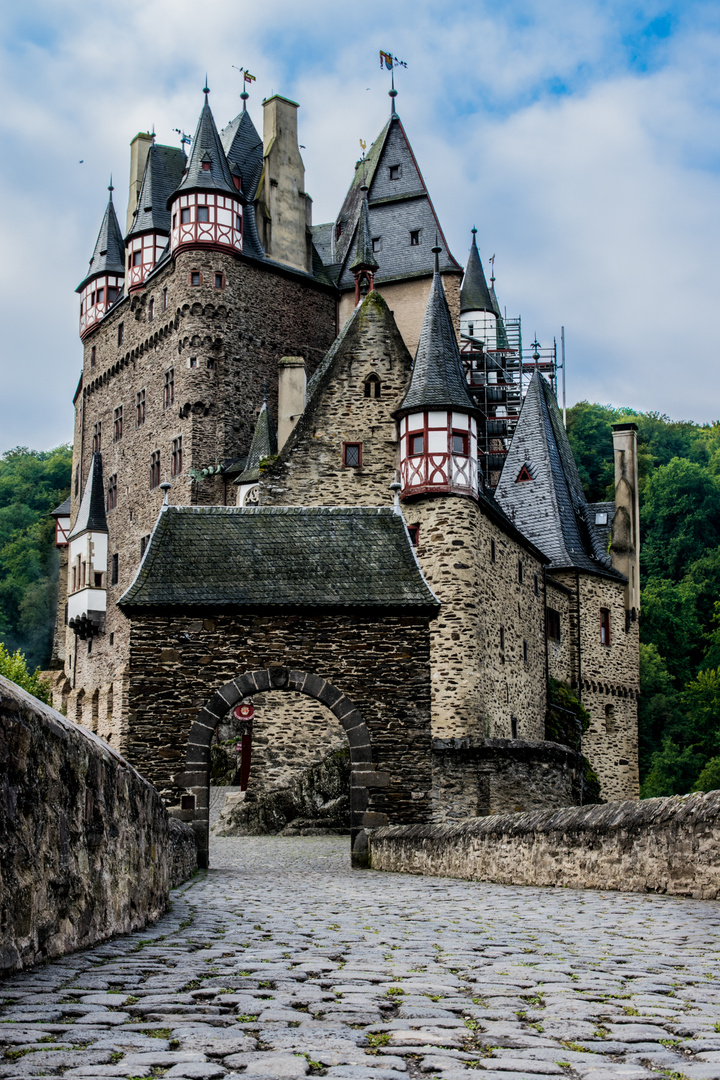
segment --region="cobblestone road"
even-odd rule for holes
[[[213,841],[213,869],[175,892],[172,911],[150,930],[116,940],[9,979],[2,984],[3,1077],[75,1076],[79,1077],[284,1078],[321,1075],[359,1080],[463,1079],[540,1080],[549,1077],[632,1080],[661,1075],[707,1080],[720,1077],[720,908],[716,903],[641,895],[508,887],[349,870],[347,839],[245,838]]]

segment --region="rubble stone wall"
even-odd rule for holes
[[[370,857],[372,869],[451,877],[513,885],[553,886],[661,893],[707,899],[720,899],[720,791],[639,801],[635,800],[549,811],[479,818],[451,824],[379,828],[370,834]]]
[[[165,910],[170,882],[169,861],[173,864],[172,885],[193,871],[194,843],[189,826],[178,824],[170,843],[167,814],[155,789],[101,739],[70,721],[0,676],[0,971],[16,970],[141,927],[158,918]]]

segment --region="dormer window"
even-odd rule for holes
[[[206,172],[209,172],[211,168],[211,164],[210,161],[203,161],[202,164],[202,170]]]
[[[376,237],[372,239],[372,248],[373,252],[378,252],[382,250],[382,237]]]
[[[197,221],[201,223],[209,223],[209,210],[207,205],[198,205],[197,210]]]
[[[410,246],[420,246],[420,230],[414,230],[410,232]]]
[[[400,164],[399,164],[389,166],[389,179],[392,181],[400,179],[402,174],[402,168]]]

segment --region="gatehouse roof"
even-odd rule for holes
[[[305,607],[436,608],[440,605],[421,573],[403,518],[393,507],[167,507],[162,511],[135,580],[118,603],[127,612],[164,608],[214,607],[229,610],[253,607]]]

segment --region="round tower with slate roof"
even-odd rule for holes
[[[408,391],[395,415],[399,422],[402,498],[429,493],[448,493],[476,496],[478,488],[478,421],[482,416],[468,393],[457,341],[440,274],[438,256],[441,248],[435,247],[435,269]]]
[[[170,247],[173,255],[184,248],[203,246],[214,249],[228,249],[239,252],[243,249],[242,206],[244,199],[236,184],[223,148],[208,101],[209,89],[204,87],[205,100],[198,123],[190,155],[180,184],[168,199],[167,205],[171,218]]]
[[[80,295],[80,336],[83,340],[91,330],[96,326],[122,294],[125,274],[124,245],[112,199],[113,186],[111,181],[109,188],[110,195],[87,274],[76,290]]]
[[[167,246],[170,230],[170,213],[167,207],[168,199],[181,182],[186,165],[184,153],[178,148],[153,144],[148,152],[137,204],[132,214],[132,223],[126,239],[127,253],[127,283],[129,293],[141,288],[161,257]]]
[[[482,343],[485,350],[492,351],[498,347],[497,318],[496,303],[487,284],[476,241],[477,228],[472,228],[473,239],[462,283],[460,297],[460,335]]]

